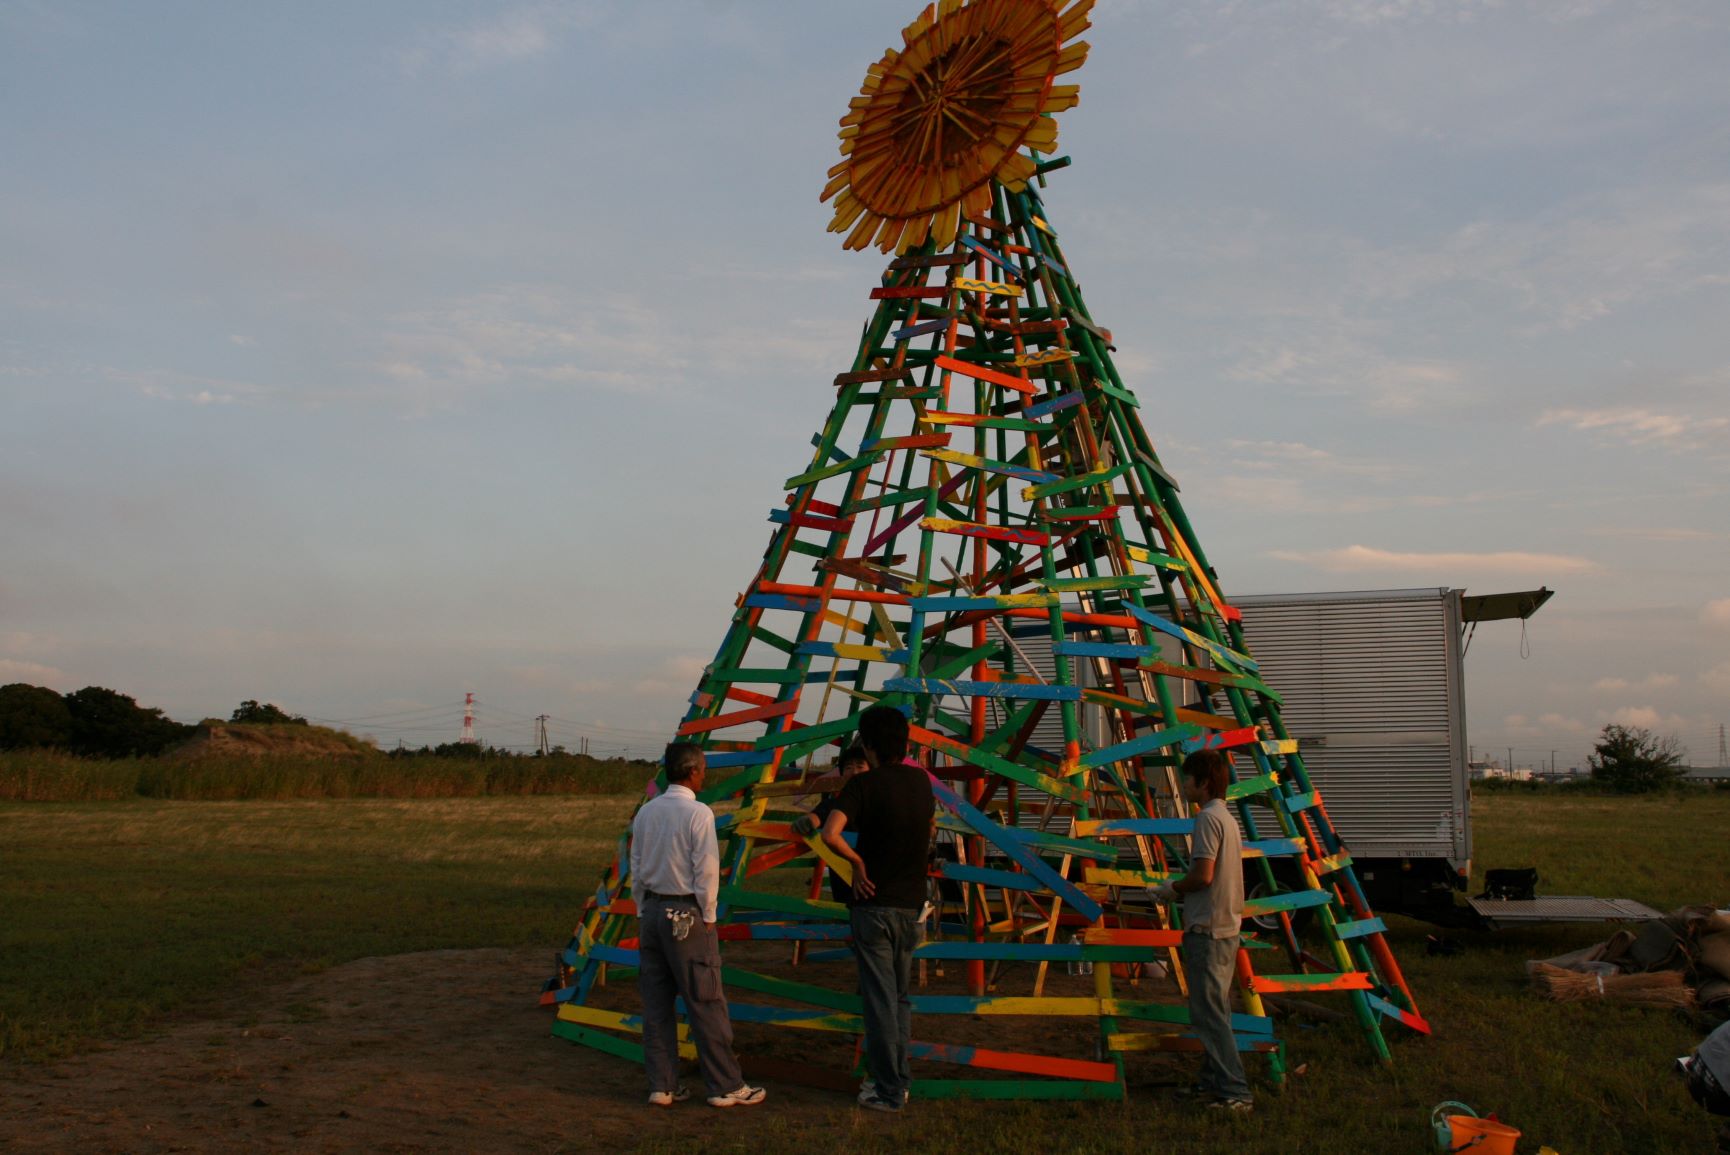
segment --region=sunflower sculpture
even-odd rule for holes
[[[928,7],[903,31],[904,49],[891,49],[868,70],[860,92],[841,121],[841,161],[832,168],[820,200],[835,200],[830,232],[847,232],[846,249],[863,249],[873,244],[886,253],[916,248],[932,237],[942,247],[954,242],[961,217],[989,215],[992,180],[1018,191],[1036,172],[1036,161],[1024,151],[1047,152],[1056,144],[1057,126],[1051,115],[1077,104],[1079,86],[1053,84],[1056,77],[1082,66],[1090,46],[1072,39],[1089,27],[1090,0],[944,0]]]

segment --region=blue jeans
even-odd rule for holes
[[[1248,1101],[1252,1096],[1241,1061],[1231,1020],[1232,1010],[1231,994],[1241,937],[1213,938],[1203,933],[1185,932],[1182,938],[1182,954],[1188,983],[1191,1030],[1203,1043],[1204,1057],[1199,1084],[1206,1092],[1223,1099]]]
[[[909,909],[863,905],[851,907],[850,916],[854,951],[857,959],[865,1032],[865,1056],[867,1069],[880,1097],[898,1105],[911,1084],[909,1049],[911,1034],[911,1003],[909,993],[913,955],[918,933],[917,912]]]

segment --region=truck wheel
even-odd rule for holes
[[[1277,913],[1246,917],[1243,921],[1243,931],[1265,935],[1277,935],[1281,933],[1280,921]],[[1246,900],[1262,899],[1292,892],[1291,888],[1278,880],[1270,888],[1265,880],[1257,880],[1246,894]],[[1314,908],[1305,907],[1290,913],[1294,933],[1301,938],[1314,921]]]

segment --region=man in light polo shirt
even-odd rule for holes
[[[640,807],[633,820],[629,856],[631,881],[639,912],[639,990],[642,1002],[643,1036],[650,1105],[668,1107],[689,1097],[689,1091],[677,1083],[678,1045],[675,999],[682,996],[711,1106],[722,1108],[756,1105],[765,1099],[765,1090],[746,1084],[732,1049],[733,1035],[723,988],[716,926],[719,868],[714,812],[696,797],[706,778],[706,758],[698,745],[674,742],[666,748],[663,764],[668,784],[663,792]]]
[[[1225,801],[1230,775],[1228,758],[1218,750],[1201,750],[1187,756],[1181,769],[1186,800],[1198,807],[1192,836],[1190,869],[1184,877],[1163,884],[1153,892],[1157,901],[1168,902],[1183,896],[1183,961],[1188,981],[1191,1027],[1204,1046],[1203,1069],[1194,1091],[1206,1097],[1210,1108],[1248,1114],[1254,1105],[1231,1025],[1231,991],[1236,969],[1243,905],[1242,846],[1238,826]]]

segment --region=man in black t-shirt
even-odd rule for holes
[[[852,778],[839,794],[822,830],[827,846],[852,865],[853,875],[850,917],[863,1009],[868,1079],[858,1098],[862,1105],[885,1112],[901,1111],[910,1090],[911,962],[917,939],[919,913],[926,900],[928,860],[935,810],[929,776],[923,768],[907,761],[908,721],[893,707],[875,706],[860,715],[860,738],[875,768]],[[857,832],[857,847],[850,847],[842,836],[847,828]]]

